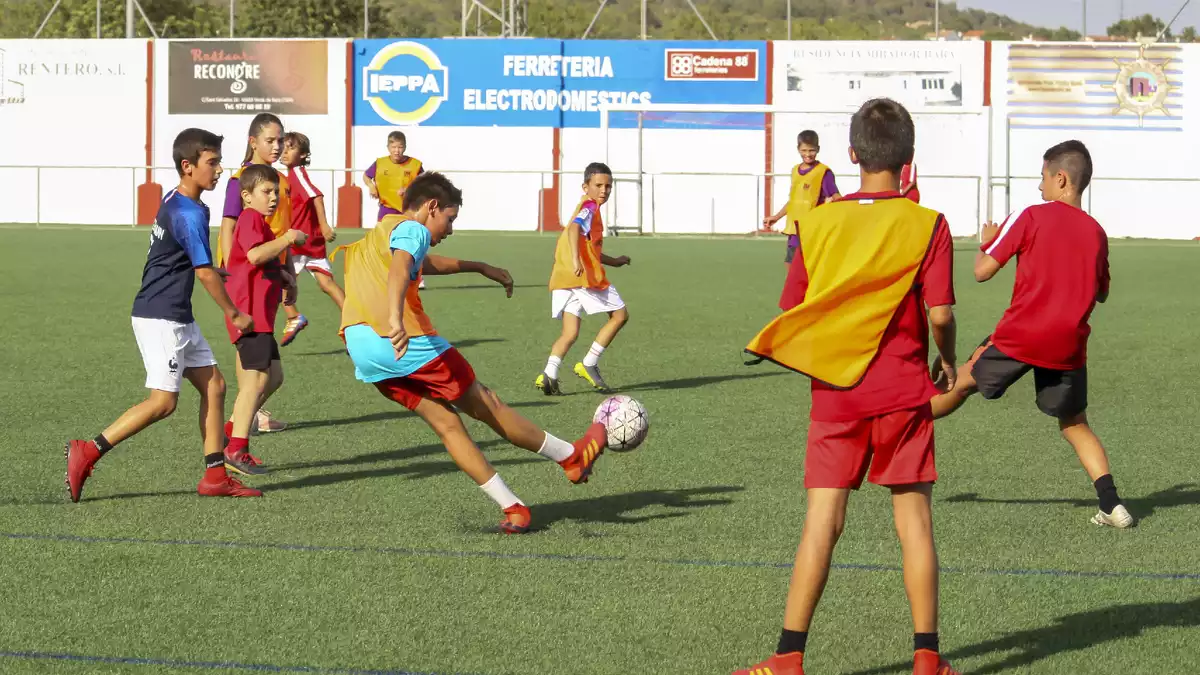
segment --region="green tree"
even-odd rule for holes
[[[1197,32],[1196,28],[1192,26],[1189,26],[1184,28],[1179,37],[1182,42],[1192,43],[1197,41]]]
[[[1121,20],[1108,27],[1107,32],[1109,36],[1127,39],[1133,39],[1139,36],[1148,37],[1154,37],[1165,28],[1166,24],[1160,19],[1150,14],[1145,14],[1138,17]],[[1172,37],[1168,29],[1164,34],[1164,37]]]

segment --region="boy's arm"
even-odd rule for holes
[[[323,196],[318,196],[313,199],[316,214],[321,233],[327,242],[332,242],[336,240],[336,232],[328,223],[323,202]]]
[[[839,201],[842,197],[836,183],[836,179],[833,170],[827,170],[822,182],[822,187],[823,191],[826,195],[825,203]]]
[[[287,252],[292,244],[302,244],[307,238],[305,234],[297,230],[288,230],[285,234],[270,241],[253,247],[248,250],[246,256],[249,263],[256,266],[261,266]]]
[[[611,267],[621,267],[631,264],[631,260],[629,256],[623,256],[613,257],[601,252],[599,257],[602,264]]]
[[[460,260],[442,256],[427,254],[422,265],[422,274],[433,276],[467,273],[477,273],[496,282],[505,288],[507,296],[511,298],[513,291],[513,280],[507,270],[482,262]]]
[[[184,249],[193,267],[196,277],[225,314],[237,328],[243,332],[251,331],[254,323],[250,317],[239,312],[226,291],[222,276],[212,265],[212,259],[208,244],[209,233],[207,220],[201,217],[196,217],[183,223],[181,227],[175,231],[175,236]]]
[[[579,242],[581,235],[581,226],[576,222],[572,221],[567,228],[568,243],[573,255],[573,271],[575,276],[582,276],[584,271],[582,261],[579,252]]]
[[[236,222],[236,218],[224,217],[221,222],[219,233],[218,241],[221,248],[221,259],[227,267],[231,253]]]
[[[999,271],[1021,248],[1025,230],[1028,226],[1030,217],[1027,211],[1023,211],[1015,217],[1011,213],[1001,226],[991,222],[983,224],[981,236],[984,243],[976,256],[974,267],[974,275],[978,283],[986,282],[995,276]]]
[[[196,278],[202,285],[225,315],[242,333],[253,332],[253,319],[248,315],[241,313],[234,304],[228,294],[221,276],[211,265],[195,269]]]
[[[940,370],[945,375],[948,388],[953,388],[957,377],[956,350],[957,326],[952,307],[955,301],[953,286],[953,243],[949,227],[944,218],[940,216],[928,256],[920,273],[921,299],[928,308],[928,317],[933,339],[940,356]]]
[[[407,350],[409,339],[403,325],[403,312],[405,299],[411,280],[411,273],[415,260],[410,253],[402,249],[394,249],[389,267],[388,282],[389,330],[389,339],[394,349],[396,361],[400,359]]]
[[[377,186],[374,180],[375,174],[376,164],[372,162],[372,165],[364,172],[363,179],[364,184],[368,187],[369,194],[374,198],[378,199],[379,196]]]
[[[1108,259],[1108,245],[1106,235],[1101,235],[1103,236],[1101,252],[1099,285],[1096,300],[1099,303],[1105,303],[1109,296],[1111,280],[1110,269]]]

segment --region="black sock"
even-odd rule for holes
[[[808,635],[807,631],[792,631],[787,629],[783,629],[776,653],[781,655],[798,652],[803,653],[806,648],[806,643]]]
[[[1100,510],[1106,514],[1111,514],[1114,508],[1122,503],[1115,486],[1113,478],[1111,474],[1106,474],[1095,481],[1094,486],[1096,490],[1099,501]]]
[[[98,449],[100,456],[102,456],[112,449],[113,445],[107,440],[103,434],[100,434],[93,440]]]
[[[935,652],[939,652],[939,639],[937,631],[932,633],[914,633],[914,651],[923,650],[927,650]]]
[[[221,467],[224,465],[224,453],[212,453],[214,454],[205,455],[204,458],[205,466],[206,470]]]

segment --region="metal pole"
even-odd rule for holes
[[[637,161],[638,185],[637,224],[639,235],[643,234],[644,200],[644,184],[645,178],[643,160],[644,113],[639,111],[638,116],[638,141],[637,150],[638,154]]]
[[[641,30],[640,39],[645,41],[647,38],[647,0],[641,0],[640,23]]]
[[[940,4],[941,0],[934,0],[934,16],[935,40],[941,40],[940,27]]]
[[[788,42],[792,40],[792,4],[791,0],[787,0],[786,4],[787,38]]]
[[[235,29],[235,0],[230,0],[229,7],[229,36],[231,39],[234,37]]]
[[[33,37],[37,38],[45,27],[48,22],[57,10],[62,0],[56,0],[55,4],[52,7],[43,20]]]
[[[97,40],[102,38],[101,29],[101,0],[96,0],[96,36]]]
[[[134,25],[135,27],[134,18],[134,0],[126,0],[126,37],[131,38],[135,37],[134,32],[135,32]]]
[[[369,0],[363,0],[363,10],[364,14],[363,19],[363,35],[366,40],[369,36]]]
[[[466,38],[469,13],[468,0],[463,0],[462,4],[461,23],[461,36]]]
[[[1082,8],[1082,37],[1086,40],[1088,34],[1087,29],[1087,0],[1082,0],[1081,4]]]

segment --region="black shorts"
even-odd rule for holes
[[[785,258],[784,262],[790,264],[794,259],[798,246],[793,246],[789,245],[786,250]]]
[[[989,345],[979,357],[972,369],[977,389],[986,399],[993,400],[1000,398],[1010,386],[1014,384],[1032,369],[1033,373],[1037,406],[1045,414],[1060,419],[1068,419],[1085,412],[1087,407],[1087,373],[1086,366],[1073,370],[1056,370],[1034,366],[1014,359],[1001,352],[995,345]],[[989,344],[988,338],[981,346]]]
[[[241,360],[242,367],[247,370],[265,371],[269,369],[272,361],[280,360],[280,354],[278,345],[272,333],[255,332],[244,335],[238,339],[235,345]]]

